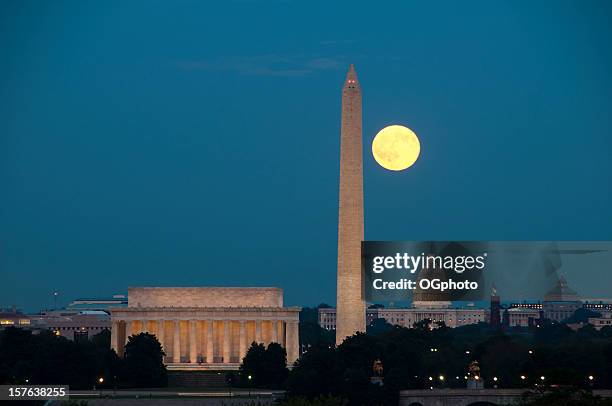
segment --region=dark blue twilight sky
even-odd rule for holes
[[[367,239],[404,240],[439,239],[612,239],[612,24],[612,1],[507,1],[360,3],[269,1],[204,2],[172,1],[40,1],[1,1],[0,6],[0,305],[36,310],[52,303],[51,292],[58,289],[63,303],[80,296],[105,296],[126,291],[128,286],[247,285],[284,287],[287,304],[335,303],[337,196],[339,157],[340,90],[348,63],[355,62],[364,94],[364,172]],[[369,144],[379,128],[396,123],[410,126],[421,138],[422,154],[415,166],[401,173],[386,172],[373,161]],[[572,281],[584,295],[611,296],[612,275],[601,281]]]

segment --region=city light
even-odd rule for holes
[[[545,380],[545,376],[541,376],[540,378],[543,382]]]
[[[439,350],[436,348],[430,348],[430,351],[432,352],[436,352]]]
[[[102,377],[101,376],[98,380],[98,381],[101,385],[104,381],[104,378]]]
[[[521,380],[525,380],[526,378],[526,376],[524,375],[522,375],[520,376]]]
[[[442,375],[440,375],[439,378],[440,381],[444,381],[445,377]]]
[[[475,380],[479,380],[481,378],[477,375],[475,376],[474,377]]]
[[[427,378],[431,381],[433,381],[433,377],[429,376],[431,377]]]
[[[468,355],[471,353],[469,352],[471,351],[467,350],[466,349],[465,354],[469,354]]]
[[[591,382],[592,381],[594,380],[594,376],[593,375],[589,375],[588,378]]]
[[[497,377],[493,377],[493,379],[496,383],[498,379]]]
[[[527,352],[531,355],[534,353],[532,352],[534,351],[530,350]]]
[[[252,376],[250,375],[248,375],[248,380],[251,380],[252,378]]]

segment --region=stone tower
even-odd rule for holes
[[[362,158],[362,101],[361,90],[354,67],[351,63],[348,71],[342,92],[342,114],[340,148],[340,168],[338,246],[337,302],[336,343],[340,344],[346,337],[365,330],[365,304],[362,293],[361,248],[361,242],[364,236],[363,191]]]

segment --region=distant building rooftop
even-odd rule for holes
[[[109,307],[127,307],[128,303],[127,296],[125,295],[115,295],[110,298],[78,298],[74,300],[67,306],[66,310],[91,311],[107,311]]]
[[[0,329],[9,326],[16,326],[14,325],[26,326],[30,325],[30,318],[26,315],[20,312],[16,311],[2,311],[0,314]]]
[[[545,295],[544,300],[546,302],[557,302],[576,301],[581,300],[576,291],[575,291],[569,287],[567,282],[563,276],[560,276],[558,280],[557,285],[554,287]]]

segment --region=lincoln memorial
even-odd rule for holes
[[[147,332],[155,335],[166,353],[165,362],[170,370],[193,369],[237,369],[252,342],[267,344],[274,342],[281,344],[286,350],[288,366],[298,359],[298,335],[299,307],[283,307],[283,291],[279,288],[171,287],[136,287],[128,289],[128,307],[111,309],[111,347],[122,357],[127,337],[142,332]]]

